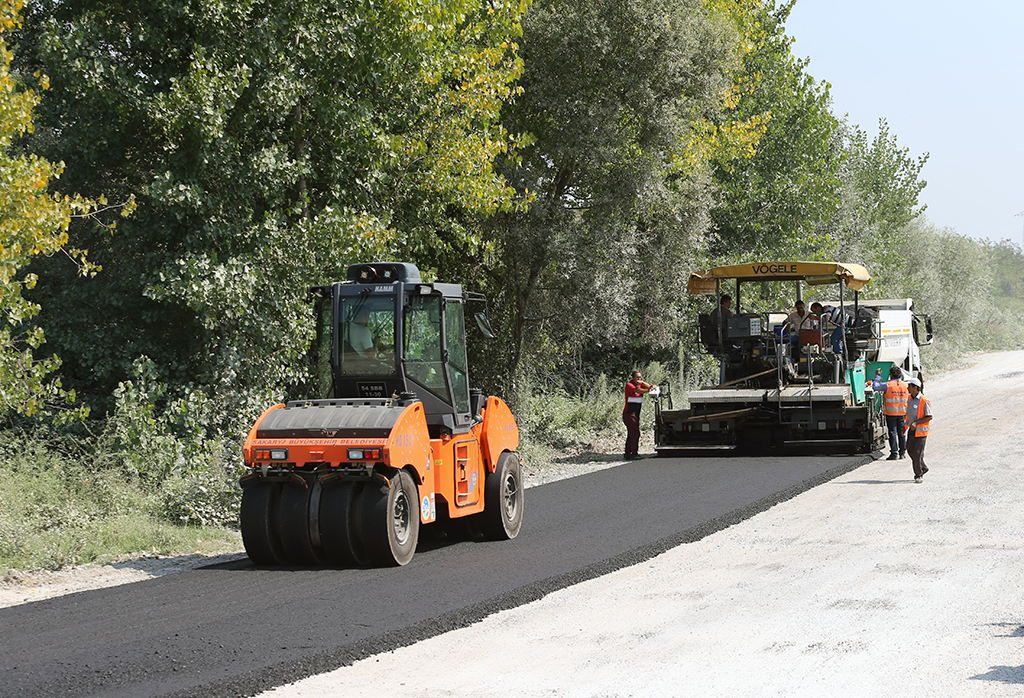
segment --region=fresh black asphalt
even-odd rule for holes
[[[212,566],[117,587],[78,593],[0,610],[0,697],[30,698],[41,696],[247,696],[473,623],[493,613],[531,602],[552,592],[643,561],[673,547],[705,537],[870,461],[870,456],[839,457],[646,459],[527,490],[523,529],[517,539],[498,543],[464,542],[422,544],[407,567],[383,569],[256,569],[248,560]]]

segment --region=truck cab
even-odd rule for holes
[[[917,312],[913,298],[893,299],[861,300],[861,306],[874,315],[877,326],[875,337],[867,347],[868,374],[872,376],[877,368],[883,368],[883,375],[888,375],[888,367],[895,365],[903,369],[905,375],[922,376],[921,347],[931,344],[933,337],[933,327],[930,315]]]

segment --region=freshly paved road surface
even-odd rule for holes
[[[481,622],[272,692],[272,698],[472,696],[476,698],[707,697],[866,698],[1021,697],[1024,687],[1024,351],[980,356],[975,367],[929,380],[925,387],[936,414],[926,451],[930,471],[920,485],[913,482],[909,461],[875,461],[735,525],[636,565],[551,594],[531,604],[492,615]],[[714,473],[727,478],[737,463]],[[700,494],[687,491],[684,501],[700,500]]]
[[[0,696],[235,696],[248,695],[463,627],[505,609],[512,609],[562,589],[650,559],[680,544],[697,540],[871,460],[865,457],[761,459],[649,459],[529,489],[524,527],[517,540],[499,543],[461,543],[420,550],[407,568],[367,570],[254,569],[247,561],[220,565],[143,582],[55,598],[0,610]],[[485,643],[455,651],[462,659],[505,652],[502,644]]]

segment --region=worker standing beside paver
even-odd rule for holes
[[[642,405],[643,395],[651,391],[655,386],[642,381],[642,373],[638,370],[634,370],[631,375],[631,380],[625,384],[625,404],[623,414],[623,422],[627,430],[627,437],[624,452],[624,460],[631,460],[637,457],[638,453],[640,434],[640,413]]]
[[[890,449],[890,454],[887,460],[895,460],[904,458],[907,452],[906,433],[906,426],[907,404],[910,397],[906,383],[902,381],[902,372],[899,366],[891,366],[889,372],[889,381],[882,383],[881,378],[881,369],[877,369],[873,383],[873,391],[883,394],[882,410],[885,417]]]
[[[930,400],[921,393],[921,382],[915,378],[908,378],[906,382],[910,397],[907,403],[905,428],[909,431],[907,438],[907,451],[912,461],[915,479],[915,483],[922,483],[923,475],[928,472],[928,468],[924,461],[924,454],[926,439],[930,429],[930,424],[933,418]]]

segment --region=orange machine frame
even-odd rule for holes
[[[519,447],[519,429],[506,403],[496,396],[489,396],[482,418],[469,432],[430,439],[422,402],[415,402],[404,407],[387,438],[257,438],[258,427],[272,410],[283,408],[283,404],[275,405],[265,411],[250,430],[243,447],[245,465],[252,467],[327,463],[332,469],[349,462],[347,450],[351,448],[381,449],[380,458],[369,459],[395,469],[405,469],[413,475],[418,488],[421,523],[436,521],[436,497],[440,496],[448,505],[449,518],[459,518],[484,511],[483,485],[487,472],[494,472],[499,455]],[[269,454],[270,448],[289,448],[287,463],[271,461]]]

